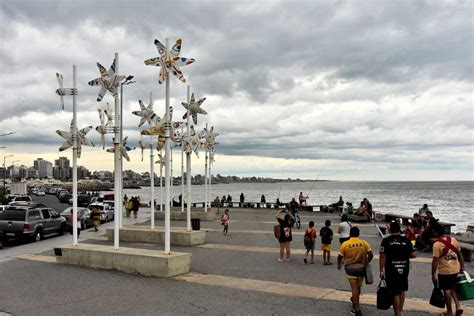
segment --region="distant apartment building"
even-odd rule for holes
[[[29,167],[27,170],[27,174],[26,178],[31,179],[36,179],[40,176],[38,176],[38,171],[33,167]]]
[[[49,162],[41,158],[37,158],[34,162],[34,169],[37,170],[39,179],[40,178],[47,178],[52,179],[53,177],[53,168],[52,163]]]
[[[54,179],[63,180],[67,180],[72,179],[72,170],[70,166],[70,162],[68,158],[64,157],[59,157],[59,159],[55,160],[54,171]]]
[[[91,174],[89,170],[85,167],[83,166],[79,166],[77,169],[77,175],[78,179],[89,179]]]

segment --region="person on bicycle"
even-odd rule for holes
[[[288,206],[289,206],[289,210],[291,211],[292,215],[293,217],[298,210],[299,212],[299,205],[297,201],[296,202],[295,198],[292,198],[292,199]]]

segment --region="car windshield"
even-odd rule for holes
[[[32,200],[28,197],[26,196],[24,197],[17,197],[16,196],[15,201],[19,202],[17,201],[28,201]]]
[[[24,210],[6,210],[0,213],[0,220],[17,221],[25,221],[26,213],[26,211]]]
[[[70,215],[71,213],[71,209],[73,208],[67,208],[69,209],[65,209],[60,215]]]

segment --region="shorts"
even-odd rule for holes
[[[312,243],[305,243],[305,249],[309,251],[310,250],[314,251],[315,247],[315,243],[314,242]]]
[[[362,287],[363,283],[364,285],[365,277],[365,268],[357,268],[359,269],[351,268],[346,268],[345,270],[347,279],[349,280],[353,279],[357,280],[359,288],[360,287]]]
[[[446,290],[455,289],[458,274],[456,273],[457,274],[452,274],[448,275],[438,274],[439,288],[443,290]]]
[[[331,251],[332,249],[331,244],[321,244],[321,250],[326,251]]]
[[[341,245],[346,241],[350,239],[350,237],[345,237],[347,238],[339,238],[340,243]]]
[[[391,291],[391,293],[395,296],[401,294],[401,292],[404,292],[408,290],[408,276],[396,275],[390,276],[392,275],[385,275],[385,279],[387,286]]]

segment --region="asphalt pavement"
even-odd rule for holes
[[[3,285],[0,289],[0,311],[17,315],[170,315],[176,314],[237,315],[350,315],[349,287],[343,272],[336,269],[336,265],[323,266],[321,256],[316,256],[314,264],[303,264],[303,230],[309,220],[315,220],[318,231],[325,219],[333,220],[333,230],[337,232],[338,218],[335,214],[307,213],[302,214],[303,228],[294,232],[292,262],[277,262],[278,244],[273,235],[273,227],[276,223],[273,209],[231,209],[229,236],[221,235],[219,221],[201,222],[201,229],[208,230],[205,245],[194,247],[172,247],[172,251],[192,253],[191,273],[182,277],[164,279],[131,275],[119,272],[64,265],[46,262],[42,258],[54,258],[53,247],[72,242],[70,235],[54,237],[35,243],[14,246],[0,251],[0,279]],[[411,263],[410,286],[407,297],[411,306],[426,306],[431,290],[429,254],[420,254],[421,260]],[[366,296],[362,309],[364,315],[392,315],[393,311],[379,311],[372,303],[377,284],[362,287]],[[79,242],[113,245],[104,238],[105,227],[114,227],[112,222],[105,224],[97,234],[91,229],[81,233]],[[360,225],[362,237],[370,242],[376,254],[381,240],[377,235],[374,225]],[[124,225],[142,223],[149,226],[149,209],[141,209],[138,219],[124,219]],[[47,196],[37,199],[59,211],[69,206],[55,201],[55,197]],[[163,245],[121,243],[121,247],[133,247],[163,251]],[[428,310],[419,307],[406,310],[405,315],[426,315]],[[38,261],[16,259],[21,254],[38,254]],[[337,238],[333,243],[333,255],[338,250]],[[185,226],[185,222],[173,222],[172,227]],[[373,269],[376,276],[379,262],[375,260]],[[156,221],[156,226],[163,226],[163,221]],[[467,271],[474,272],[470,263]]]

